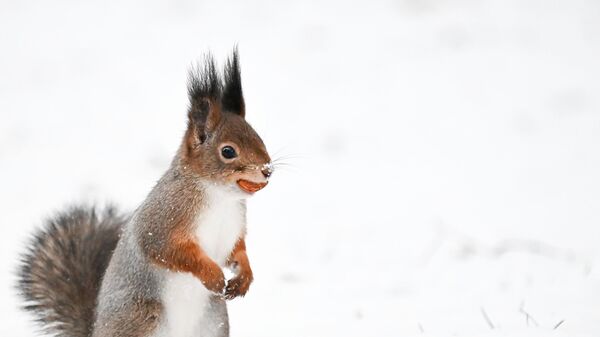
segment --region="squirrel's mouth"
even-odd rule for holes
[[[237,181],[238,186],[244,191],[251,194],[256,192],[262,189],[266,186],[268,182],[257,183],[243,179],[241,179]]]

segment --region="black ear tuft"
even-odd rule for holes
[[[211,111],[211,105],[219,101],[222,91],[222,86],[221,79],[216,70],[214,58],[211,54],[206,54],[204,58],[203,64],[198,64],[190,69],[188,80],[188,93],[190,104],[188,112],[189,122],[195,125],[201,132],[206,126],[207,120]],[[200,132],[201,141],[207,136]]]
[[[222,90],[221,80],[216,70],[215,62],[213,56],[209,53],[205,55],[203,64],[198,64],[190,69],[188,81],[188,93],[192,109],[196,104],[206,100],[218,100],[221,94]]]
[[[239,61],[237,48],[235,48],[232,53],[231,57],[226,62],[224,70],[224,88],[222,98],[222,105],[225,111],[228,111],[244,117],[245,113],[245,106],[242,89]]]

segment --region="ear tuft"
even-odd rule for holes
[[[224,68],[224,88],[221,102],[224,110],[237,114],[243,117],[245,116],[245,106],[242,89],[240,68],[239,63],[239,59],[237,47],[233,51],[231,56],[227,61]]]
[[[204,62],[192,67],[189,72],[188,83],[188,94],[190,102],[188,113],[188,121],[189,125],[194,127],[201,144],[205,141],[210,127],[215,125],[219,117],[219,107],[217,106],[221,96],[222,90],[222,82],[216,70],[215,62],[213,56],[208,52],[204,57]]]
[[[188,80],[188,94],[190,101],[190,112],[206,106],[206,101],[216,101],[220,98],[222,90],[221,80],[216,70],[215,62],[213,57],[209,52],[204,56],[204,60],[203,64],[198,64],[190,69]]]

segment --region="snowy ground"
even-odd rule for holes
[[[249,118],[274,153],[288,158],[291,168],[276,173],[271,185],[250,202],[248,247],[256,278],[248,297],[231,303],[232,336],[600,336],[600,3],[593,0],[450,0],[261,2],[139,1],[97,1],[1,1],[0,6],[0,224],[0,336],[31,336],[35,330],[28,317],[17,309],[12,270],[27,235],[48,215],[70,202],[114,201],[130,210],[140,202],[167,166],[185,127],[186,68],[209,48],[220,58],[239,42]]]

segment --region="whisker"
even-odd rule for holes
[[[288,158],[277,158],[274,160],[272,160],[270,164],[273,165],[278,165],[282,164],[286,165],[286,164],[288,165],[293,163],[293,160],[291,160]]]
[[[278,172],[299,172],[299,169],[298,171],[297,167],[290,165],[285,165],[287,166],[282,166],[276,167],[274,171],[274,175],[277,175]]]
[[[283,167],[289,167],[294,166],[294,165],[290,163],[280,162],[278,163],[273,163],[270,165],[274,168]]]
[[[271,153],[273,157],[277,157],[282,153],[287,152],[288,146],[282,146],[277,150]]]
[[[278,156],[274,159],[276,160],[287,159],[298,159],[307,157],[299,154],[286,154],[288,155],[284,155]]]
[[[284,148],[281,148],[279,149],[275,151],[274,151],[272,155],[275,156],[276,156],[282,152],[283,152]]]

